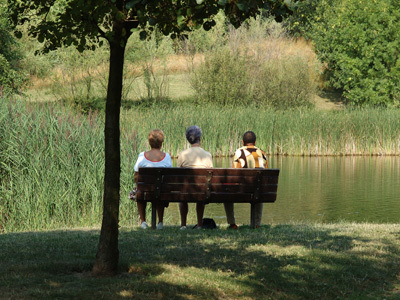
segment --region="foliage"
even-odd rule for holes
[[[130,74],[130,78],[141,78],[144,84],[144,88],[137,84],[135,87],[136,94],[144,94],[146,99],[150,101],[164,99],[168,97],[167,57],[173,53],[172,39],[168,36],[164,36],[157,27],[148,36],[146,42],[140,41],[140,35],[138,31],[134,32],[128,41],[126,53],[126,60],[132,70]],[[125,80],[123,84],[127,84]]]
[[[285,109],[299,107],[313,107],[313,98],[315,94],[316,88],[315,74],[316,70],[306,61],[304,57],[297,55],[298,56],[287,57],[282,59],[266,61],[261,65],[257,76],[254,81],[253,94],[254,101],[258,102],[270,107]]]
[[[249,77],[247,73],[247,68],[249,61],[246,56],[237,51],[231,51],[225,48],[214,51],[206,54],[204,63],[197,70],[193,72],[192,85],[200,102],[209,103],[216,103],[224,105],[245,105],[251,102],[251,96],[248,92]]]
[[[320,21],[324,12],[332,6],[334,6],[336,0],[305,0],[299,2],[292,6],[293,10],[293,14],[289,16],[284,20],[284,24],[290,34],[297,37],[304,37],[308,39],[311,38],[312,31],[313,27],[313,23]]]
[[[316,20],[313,24],[313,32],[312,36],[318,56],[326,65],[326,75],[329,80],[330,86],[342,90],[344,96],[351,105],[371,105],[375,106],[390,105],[400,106],[400,13],[398,1],[377,0],[373,1],[342,0],[324,11],[320,20]]]
[[[11,26],[8,21],[8,16],[6,12],[6,3],[2,2],[0,5],[0,87],[3,92],[18,92],[22,86],[26,79],[24,75],[19,72],[19,62],[22,57],[20,49],[18,44],[13,35],[11,34],[12,30]]]
[[[312,106],[312,97],[316,90],[319,64],[316,60],[296,51],[281,47],[282,41],[289,41],[285,34],[277,24],[268,19],[257,18],[259,19],[248,22],[247,26],[239,29],[232,28],[225,35],[225,45],[219,46],[204,54],[204,62],[197,68],[192,69],[191,82],[199,102],[204,103],[217,103],[223,105],[254,105],[281,108]]]

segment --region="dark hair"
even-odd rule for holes
[[[244,145],[250,144],[254,144],[256,141],[256,137],[255,133],[251,131],[247,131],[243,136],[243,141]]]
[[[202,133],[201,129],[197,126],[193,125],[194,126],[190,126],[186,131],[186,137],[189,143],[191,144],[195,144],[200,142],[200,140]]]
[[[160,149],[164,140],[164,135],[163,131],[158,129],[155,129],[151,131],[148,136],[148,141],[150,145],[151,148]]]

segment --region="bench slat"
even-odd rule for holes
[[[230,176],[246,174],[250,176],[255,176],[259,171],[267,173],[271,176],[279,176],[279,169],[260,169],[262,168],[254,169],[227,168],[200,168],[196,169],[190,168],[139,168],[139,174],[150,175],[157,175],[159,171],[164,175],[182,175],[186,176],[191,175],[207,175],[211,171],[213,174],[213,176]]]
[[[210,191],[215,192],[222,192],[235,194],[236,193],[255,193],[257,187],[257,183],[247,184],[233,183],[217,184],[211,183],[210,187]],[[168,183],[170,184],[162,184],[160,191],[162,193],[172,192],[193,193],[205,193],[208,187],[205,183],[201,184],[196,184],[178,183],[174,184]],[[153,184],[147,184],[139,182],[137,186],[141,191],[146,192],[154,191],[158,188]],[[260,192],[277,192],[278,184],[270,184],[268,185],[260,185]]]
[[[256,203],[267,202],[271,203],[276,201],[276,193],[260,193],[258,199],[255,199],[253,194],[249,193],[238,193],[233,195],[232,193],[218,193],[210,192],[210,199],[206,199],[205,193],[160,193],[158,201],[163,202],[198,202],[227,203],[231,202],[234,203]],[[150,199],[154,199],[154,192],[147,192],[137,191],[137,201],[150,201]]]
[[[162,175],[163,183],[173,184],[174,183],[196,184],[207,183],[207,176],[187,176],[181,175],[183,176],[173,175]],[[231,183],[250,184],[254,184],[254,177],[248,176],[217,176],[213,175],[211,179],[211,184],[218,183]],[[156,180],[156,176],[143,175],[139,173],[138,184],[145,182],[149,184],[155,184]],[[278,176],[262,176],[261,181],[261,185],[278,184]]]

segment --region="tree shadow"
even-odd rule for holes
[[[243,225],[238,231],[218,230],[180,230],[176,227],[167,227],[162,231],[131,229],[121,229],[119,238],[120,260],[120,274],[110,278],[94,278],[90,273],[97,247],[99,232],[95,230],[77,230],[5,234],[0,235],[0,290],[4,297],[11,296],[21,299],[44,298],[63,298],[86,299],[104,298],[109,299],[249,299],[372,299],[381,298],[396,299],[400,262],[399,245],[391,240],[383,238],[367,238],[356,235],[347,235],[337,230],[306,225],[275,225],[253,230]],[[192,279],[197,281],[210,275],[221,276],[219,280],[242,288],[240,294],[230,295],[228,291],[204,284],[188,284]],[[180,275],[175,272],[181,272],[190,268],[198,278],[190,278],[190,273],[184,273],[186,280],[170,281],[165,278]]]
[[[241,285],[247,286],[248,294],[244,293],[244,298],[257,299],[277,298],[290,299],[325,299],[350,298],[360,299],[370,295],[384,295],[384,291],[395,289],[394,285],[400,271],[398,267],[400,260],[398,245],[394,245],[391,241],[382,239],[378,246],[382,251],[377,252],[375,248],[361,247],[365,250],[359,250],[361,244],[366,245],[377,241],[345,235],[339,235],[334,231],[326,229],[321,230],[306,226],[286,225],[278,225],[274,227],[264,226],[263,230],[251,230],[246,228],[237,232],[223,232],[217,235],[211,234],[210,239],[221,239],[221,243],[197,243],[207,237],[208,232],[192,232],[184,235],[184,239],[180,238],[181,233],[177,234],[177,241],[164,243],[163,234],[158,232],[152,232],[147,247],[162,250],[149,253],[145,257],[136,255],[136,249],[126,250],[131,252],[132,257],[130,263],[155,263],[159,262],[186,267],[203,268],[230,273],[230,279],[236,281]]]
[[[341,105],[341,104],[345,103],[345,99],[342,96],[342,91],[338,90],[333,90],[323,89],[325,90],[321,90],[318,94],[320,97],[328,100],[333,103]]]

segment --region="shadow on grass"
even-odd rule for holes
[[[247,227],[242,227],[237,231],[215,230],[193,230],[181,231],[176,227],[168,227],[161,231],[122,229],[120,233],[120,275],[109,278],[94,278],[89,275],[97,248],[98,231],[59,231],[39,233],[20,233],[0,235],[0,290],[3,296],[21,299],[43,298],[106,299],[313,299],[335,299],[339,298],[354,299],[396,299],[400,269],[399,244],[391,238],[376,238],[363,235],[344,233],[337,229],[304,225],[263,226],[260,230],[251,230]]]
[[[322,90],[321,92],[320,90],[319,96],[323,98],[328,99],[330,102],[338,104],[342,104],[344,103],[344,99],[342,96],[342,92],[338,90]]]

